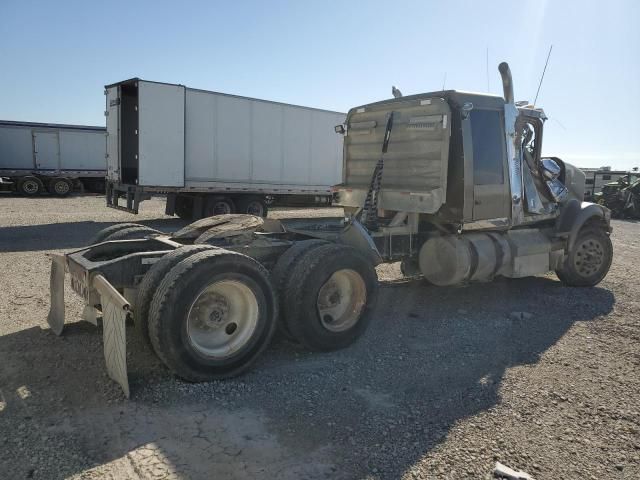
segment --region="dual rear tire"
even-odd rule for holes
[[[368,327],[377,291],[377,281],[375,270],[368,260],[353,248],[317,240],[297,243],[283,256],[271,277],[261,264],[246,255],[207,245],[184,246],[163,257],[146,273],[139,287],[134,310],[134,320],[137,330],[151,345],[156,354],[175,375],[188,381],[209,381],[236,376],[250,368],[270,342],[278,325],[292,338],[311,350],[328,351],[346,347],[355,341]],[[283,307],[278,318],[279,306]]]
[[[310,240],[295,245],[285,252],[274,269],[274,284],[278,290],[281,310],[280,329],[286,337],[297,341],[310,350],[319,351],[330,351],[345,348],[357,340],[365,331],[370,323],[377,296],[378,283],[375,269],[369,260],[353,247],[314,240]]]
[[[267,270],[252,258],[238,253],[203,245],[196,245],[185,251],[186,247],[182,247],[172,253],[165,263],[154,271],[150,270],[143,281],[152,284],[161,279],[149,302],[147,293],[148,313],[146,320],[149,338],[155,353],[175,375],[188,381],[211,381],[235,376],[250,368],[269,343],[275,331],[277,314],[277,302]],[[136,318],[137,323],[146,321],[143,315],[145,311],[139,296],[136,306],[140,313]]]

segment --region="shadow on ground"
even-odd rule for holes
[[[427,287],[421,280],[383,284],[372,325],[364,337],[349,349],[316,355],[283,340],[276,340],[254,369],[238,379],[202,384],[188,384],[171,377],[130,326],[127,331],[132,400],[124,401],[117,386],[106,377],[102,353],[101,330],[85,323],[71,323],[62,338],[36,327],[0,337],[0,406],[0,431],[5,439],[0,461],[15,478],[39,472],[39,461],[59,462],[55,478],[63,478],[123,458],[140,473],[151,465],[146,456],[163,458],[161,466],[188,478],[353,478],[376,472],[381,478],[398,478],[445,437],[453,423],[495,406],[500,400],[499,387],[506,368],[535,363],[575,322],[592,320],[613,310],[614,298],[609,290],[567,288],[551,278],[534,278],[455,288]],[[533,315],[529,320],[516,320],[510,313],[525,310]]]

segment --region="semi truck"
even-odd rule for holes
[[[170,235],[137,224],[117,224],[99,232],[88,247],[52,257],[49,324],[53,332],[61,334],[65,323],[64,278],[69,272],[73,289],[85,302],[84,319],[95,324],[101,314],[107,372],[129,394],[126,360],[126,318],[132,317],[135,329],[173,374],[189,381],[206,381],[236,376],[251,367],[265,349],[276,331],[309,349],[321,352],[344,348],[356,341],[374,320],[378,284],[375,266],[399,261],[404,275],[425,277],[425,288],[440,288],[472,282],[487,282],[497,277],[518,278],[554,272],[563,285],[586,288],[597,284],[607,275],[612,259],[610,212],[605,206],[584,202],[585,176],[580,170],[556,157],[542,156],[542,143],[546,114],[527,102],[515,102],[510,70],[506,62],[499,65],[505,96],[446,90],[390,99],[353,108],[335,130],[343,139],[343,178],[335,189],[336,203],[345,209],[342,217],[275,220],[247,214],[228,214],[201,219]]]
[[[292,204],[309,203],[328,204],[331,200],[331,186],[342,181],[341,141],[333,132],[333,126],[344,121],[345,113],[316,109],[190,88],[180,85],[155,82],[134,78],[106,86],[107,148],[107,206],[137,214],[141,202],[157,193],[167,194],[166,213],[188,219],[196,219],[217,214],[247,213],[265,217],[269,202]]]
[[[104,191],[104,179],[106,172],[106,131],[104,127],[11,121],[0,121],[0,188],[15,191],[27,196],[34,196],[47,193],[57,196],[66,196],[75,189],[99,192]]]

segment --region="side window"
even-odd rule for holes
[[[474,185],[483,185],[504,184],[504,165],[505,139],[503,131],[503,124],[502,117],[499,111],[481,110],[472,110],[470,115],[473,151],[474,175]]]

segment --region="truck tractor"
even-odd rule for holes
[[[129,396],[126,361],[126,320],[132,318],[134,326],[169,370],[182,379],[195,382],[233,377],[247,370],[267,347],[275,331],[315,352],[346,348],[360,337],[374,318],[377,287],[376,265],[399,261],[404,275],[423,275],[426,289],[489,281],[497,277],[519,278],[554,272],[567,287],[589,287],[598,284],[608,272],[612,259],[610,211],[601,205],[582,202],[586,178],[581,171],[557,158],[541,156],[545,112],[525,102],[515,102],[509,65],[502,63],[499,67],[505,96],[448,90],[394,98],[353,108],[335,131],[343,136],[343,182],[334,188],[335,203],[344,208],[344,215],[336,218],[297,218],[278,221],[249,215],[228,214],[201,219],[170,235],[137,224],[117,224],[99,232],[88,247],[52,258],[49,324],[57,335],[64,327],[64,278],[69,272],[73,290],[85,300],[84,319],[97,325],[98,314],[102,316],[105,359],[109,374]]]

